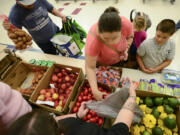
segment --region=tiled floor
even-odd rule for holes
[[[113,6],[119,9],[121,15],[126,17],[129,18],[129,14],[132,9],[134,8],[140,11],[143,11],[149,15],[152,21],[152,27],[148,30],[147,35],[148,33],[148,38],[153,37],[155,33],[155,29],[157,24],[161,20],[165,18],[169,18],[174,20],[176,23],[180,18],[179,14],[180,10],[180,1],[178,0],[172,5],[170,4],[170,0],[145,0],[146,2],[147,3],[143,4],[142,0],[121,0],[117,3],[114,2],[117,0],[98,0],[94,3],[90,0],[79,0],[76,2],[72,1],[74,0],[69,1],[65,0],[60,0],[57,2],[54,0],[47,0],[50,2],[58,9],[60,8],[64,8],[62,11],[65,15],[70,16],[76,20],[80,25],[84,27],[86,31],[88,31],[92,24],[96,22],[97,21],[99,17],[108,6]],[[177,59],[180,59],[180,30],[174,34],[172,38],[176,41],[176,51],[175,58],[172,63],[168,68],[180,71],[180,61]],[[1,3],[0,14],[4,14],[8,15],[11,7],[15,2],[15,0],[1,0]],[[5,30],[0,25],[0,43],[8,44],[12,45],[13,44],[8,38]],[[61,27],[61,20],[58,18],[51,15],[50,15],[53,21],[60,27]],[[80,12],[76,15],[72,15],[72,12],[77,8],[81,8]],[[35,49],[39,49],[35,43],[34,42],[33,46]],[[85,4],[80,4],[82,3],[87,3]],[[70,4],[65,4],[65,3],[69,3]]]

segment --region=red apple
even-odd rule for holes
[[[62,89],[66,89],[66,84],[62,84],[61,87]]]
[[[59,78],[58,81],[58,83],[61,83],[62,82],[62,78]]]
[[[66,77],[64,78],[66,82],[69,82],[70,81],[70,77],[67,75],[68,76],[64,76]]]
[[[67,99],[67,98],[64,98],[62,104],[63,108],[66,103]]]
[[[70,87],[71,85],[68,81],[66,84],[67,87]]]
[[[63,76],[62,73],[58,73],[57,76],[60,78]]]
[[[49,92],[48,91],[45,95],[46,99],[47,98],[51,97],[51,93]]]
[[[59,105],[59,101],[57,100],[55,101],[54,102],[54,107],[55,107]]]
[[[44,89],[40,90],[40,94],[43,95],[47,94],[46,93],[46,91],[47,90]]]
[[[73,86],[70,86],[68,89],[71,91],[73,88]]]
[[[72,73],[68,75],[72,78],[74,78],[75,75]]]
[[[60,69],[59,68],[55,68],[54,71],[56,73],[60,72]]]
[[[54,100],[50,97],[48,97],[47,96],[46,101],[52,101]]]
[[[52,81],[55,82],[59,81],[58,80],[58,77],[55,75],[52,76]]]
[[[66,95],[69,95],[71,91],[68,89],[66,91]]]
[[[52,88],[49,90],[51,94],[54,94],[55,92],[55,90],[56,89]]]
[[[59,100],[63,100],[64,98],[63,94],[62,96],[61,94],[59,97]]]

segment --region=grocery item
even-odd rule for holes
[[[171,70],[167,69],[164,69],[162,72],[162,82],[168,84],[180,84],[180,71]]]
[[[176,98],[157,97],[139,97],[135,98],[139,100],[139,98],[140,98],[139,107],[144,114],[144,116],[139,124],[132,125],[130,129],[131,134],[134,135],[174,135],[178,135],[178,124],[180,123],[177,123],[179,117],[176,111],[177,111],[180,104]],[[152,104],[153,101],[153,106]]]
[[[97,81],[101,83],[108,84],[106,85],[117,87],[121,84],[118,83],[120,83],[121,75],[120,69],[116,69],[110,66],[99,66],[99,67],[95,69]]]

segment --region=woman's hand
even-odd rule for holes
[[[107,96],[107,93],[98,91],[99,90],[94,90],[93,92],[92,90],[93,96],[94,98],[99,101],[100,100],[102,100],[104,96]]]
[[[134,98],[136,95],[136,91],[135,91],[138,86],[138,83],[133,83],[131,79],[127,77],[126,80],[125,78],[122,84],[122,86],[124,86],[126,81],[129,81],[130,85],[129,90],[129,96],[133,96]]]
[[[84,118],[82,117],[87,116],[85,115],[87,114],[89,110],[90,109],[86,108],[86,103],[84,102],[82,102],[78,112],[77,114],[79,118]]]

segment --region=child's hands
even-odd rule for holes
[[[150,68],[146,68],[153,73],[158,72],[155,68],[151,68],[149,67]]]
[[[147,68],[142,68],[142,71],[146,73],[151,74],[154,72]]]

